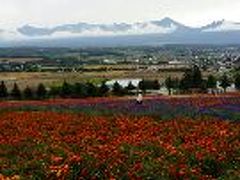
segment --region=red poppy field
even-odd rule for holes
[[[208,108],[218,109],[223,107],[229,115],[229,103],[235,114],[235,119],[224,119],[220,116],[215,116],[211,114],[200,114],[195,116],[179,115],[163,120],[155,114],[167,104],[156,104],[160,109],[153,109],[156,100],[145,103],[154,115],[148,114],[137,114],[115,113],[110,115],[102,114],[94,114],[78,111],[71,111],[63,107],[61,111],[53,109],[42,108],[38,109],[16,109],[16,106],[24,106],[33,102],[12,102],[13,106],[6,102],[8,108],[1,111],[0,122],[0,179],[116,179],[238,179],[240,175],[240,126],[236,112],[239,107],[239,98],[214,98],[209,102],[203,100],[187,98],[177,100],[161,99],[162,102],[169,101],[170,107],[174,108],[182,102],[188,103],[200,109],[199,113]],[[62,101],[58,99],[55,103],[45,102],[38,102],[43,106],[55,106]],[[68,100],[69,106],[73,104],[83,104],[87,102],[82,100],[77,102]],[[109,99],[88,100],[97,103],[101,102],[108,103]],[[133,112],[136,113],[142,106]],[[5,102],[1,102],[2,108]],[[114,107],[113,101],[110,106]]]

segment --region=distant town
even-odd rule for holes
[[[240,46],[194,45],[165,45],[167,46],[153,47],[137,47],[115,48],[90,48],[80,49],[58,48],[22,48],[18,49],[10,48],[4,48],[0,49],[0,72],[63,72],[65,71],[70,72],[93,71],[118,70],[130,70],[128,71],[143,69],[147,69],[151,71],[171,71],[175,70],[179,71],[184,70],[194,65],[198,65],[203,71],[226,72],[240,68]]]

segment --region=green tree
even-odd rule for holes
[[[41,82],[38,86],[36,93],[37,97],[37,98],[41,99],[46,98],[47,92],[46,88],[45,87]]]
[[[200,70],[198,66],[194,65],[192,69],[188,70],[184,73],[183,78],[181,79],[179,88],[182,90],[187,91],[190,89],[202,89],[204,84],[203,81],[202,75]]]
[[[191,88],[202,88],[203,79],[202,76],[201,72],[198,66],[196,65],[192,68],[191,83]]]
[[[139,88],[144,91],[149,89],[150,90],[159,90],[160,89],[160,85],[158,81],[159,80],[153,80],[155,81],[149,80],[141,80],[143,81],[139,82]]]
[[[235,76],[234,85],[235,83],[235,88],[238,90],[240,90],[240,74],[239,73]]]
[[[160,89],[160,85],[158,80],[154,80],[152,83],[152,88],[155,90],[159,90]]]
[[[109,88],[104,81],[103,83],[102,81],[101,87],[100,85],[99,92],[100,96],[107,96],[108,92],[109,92]]]
[[[141,81],[140,81],[138,86],[140,90],[142,90],[144,93],[147,89],[146,82],[147,81],[143,80]]]
[[[23,94],[24,98],[27,99],[32,99],[33,97],[33,93],[30,87],[28,86],[24,89]]]
[[[88,96],[90,97],[94,97],[98,96],[98,88],[92,83],[88,82],[86,85],[87,91]]]
[[[8,95],[8,91],[6,86],[3,80],[0,85],[0,98],[6,98]]]
[[[116,81],[113,85],[113,89],[112,90],[113,94],[119,96],[123,95],[123,89],[121,85]]]
[[[213,75],[209,75],[207,81],[207,88],[213,89],[216,88],[217,84],[217,80],[216,79]]]
[[[127,91],[131,91],[136,89],[136,87],[131,83],[133,82],[129,82],[127,87],[126,88]]]
[[[192,81],[192,77],[191,72],[190,70],[186,70],[184,74],[182,79],[180,81],[179,88],[184,91],[185,91],[191,88],[192,84],[191,85]]]
[[[165,81],[165,85],[168,90],[169,95],[173,94],[172,93],[172,89],[174,88],[174,82],[171,77],[168,77]]]
[[[12,98],[17,99],[21,99],[21,95],[22,97],[21,92],[17,84],[15,83],[14,82],[14,86],[11,92],[11,94]]]
[[[80,83],[75,83],[73,89],[74,98],[75,97],[80,98],[86,98],[88,95],[86,84]]]
[[[180,82],[178,78],[174,78],[173,80],[172,78],[173,84],[173,89],[179,89]]]
[[[224,90],[224,93],[226,93],[226,89],[231,85],[230,81],[227,75],[225,74],[221,77],[220,84],[220,88],[221,86]]]
[[[70,84],[69,84],[65,81],[64,81],[61,88],[60,95],[60,96],[66,98],[64,97],[68,97],[72,95],[72,88]]]

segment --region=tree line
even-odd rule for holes
[[[219,82],[219,86],[223,88],[224,93],[226,93],[227,88],[231,86],[232,83],[234,83],[237,90],[240,90],[240,75],[239,73],[235,75],[232,80],[226,73],[221,76],[218,80],[215,76],[211,75],[208,76],[207,79],[204,79],[200,70],[198,66],[194,66],[194,67],[186,71],[181,79],[169,77],[165,80],[165,85],[169,92],[169,95],[171,95],[173,90],[177,90],[181,93],[189,93],[194,92],[205,93],[210,89],[213,93],[217,86],[217,82]]]
[[[99,86],[89,82],[85,83],[79,83],[71,84],[65,81],[63,83],[61,86],[57,86],[47,89],[41,82],[36,89],[31,89],[28,85],[25,89],[21,90],[20,89],[17,83],[14,83],[12,90],[8,90],[3,80],[0,85],[0,99],[15,99],[19,100],[24,99],[41,99],[58,97],[65,98],[76,98],[99,97],[105,97],[111,95],[118,96],[131,95],[135,94],[133,91],[138,89],[144,91],[148,89],[156,90],[160,89],[160,83],[156,80],[153,81],[149,80],[144,80],[139,83],[138,87],[134,86],[131,81],[127,87],[123,87],[116,81],[111,88],[107,85],[104,80]]]
[[[33,89],[28,86],[21,91],[16,82],[11,90],[8,90],[3,80],[0,84],[0,99],[15,99],[19,100],[24,99],[41,99],[57,97],[66,98],[76,98],[99,97],[105,97],[111,95],[117,96],[132,95],[139,91],[144,92],[148,90],[159,90],[161,86],[158,80],[143,80],[139,82],[138,86],[134,86],[131,81],[127,87],[123,87],[116,81],[111,88],[107,86],[104,80],[99,86],[89,82],[83,83],[79,83],[71,84],[65,81],[64,81],[62,85],[54,87],[47,89],[41,82],[36,89]],[[233,81],[225,74],[219,79],[210,74],[207,79],[203,79],[202,74],[198,66],[194,66],[193,68],[186,71],[181,79],[177,78],[168,77],[165,81],[165,86],[168,90],[170,96],[173,90],[177,90],[181,93],[189,93],[193,92],[206,93],[208,89],[213,90],[217,88],[217,82],[218,80],[225,93],[228,87],[234,82],[236,89],[240,90],[240,73],[235,76]]]
[[[28,85],[22,92],[20,89],[17,83],[14,83],[13,87],[9,92],[4,82],[3,80],[0,85],[0,98],[3,99],[14,99],[18,100],[25,99],[42,99],[47,97],[47,91],[45,87],[42,83],[40,83],[35,91],[33,91]]]

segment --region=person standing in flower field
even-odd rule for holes
[[[143,102],[143,97],[141,93],[139,93],[137,99],[136,98],[137,104],[142,104]]]

